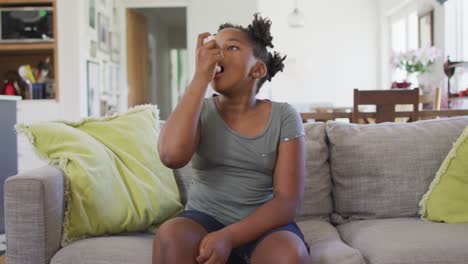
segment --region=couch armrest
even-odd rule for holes
[[[336,228],[328,222],[321,220],[317,220],[305,220],[297,222],[298,225],[301,229],[310,247],[310,259],[308,263],[321,264],[332,264],[336,263],[345,264],[365,264],[364,259],[359,250],[353,248],[343,242]]]
[[[7,250],[6,255],[9,264],[37,263],[44,264],[48,264],[51,258],[60,247],[64,207],[64,176],[61,170],[52,166],[47,166],[33,170],[8,178],[4,185],[5,191],[4,203],[5,209],[5,225]]]

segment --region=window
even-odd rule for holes
[[[391,19],[392,20],[391,27],[391,49],[393,53],[397,53],[404,52],[414,49],[418,49],[418,16],[417,11],[413,11],[406,15]],[[399,69],[394,69],[392,72],[392,80],[400,82],[407,78],[406,71]]]
[[[446,53],[450,58],[451,61],[468,61],[468,2],[465,0],[453,0],[445,2],[445,39]],[[451,88],[451,92],[454,93],[468,88],[468,70],[459,68],[452,79]]]

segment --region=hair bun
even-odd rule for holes
[[[247,28],[251,36],[255,42],[258,42],[267,47],[273,48],[274,46],[272,42],[273,38],[270,31],[271,26],[272,22],[267,18],[263,18],[258,14],[260,13],[255,13],[254,15],[254,19],[250,25],[249,24]]]
[[[280,53],[279,53],[275,51],[273,54],[270,52],[269,51],[267,69],[268,69],[267,80],[270,81],[275,76],[277,72],[281,71],[282,72],[284,68],[284,64],[283,62],[286,58],[286,56],[281,57]]]

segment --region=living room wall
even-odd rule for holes
[[[276,1],[273,5],[270,0],[259,0],[259,12],[271,18],[273,23],[272,30],[274,38],[275,49],[288,55],[283,73],[278,74],[271,83],[267,83],[262,94],[276,100],[286,101],[294,103],[332,104],[336,106],[352,106],[352,98],[353,88],[366,89],[376,89],[378,81],[378,30],[377,1],[373,0],[335,0],[323,1],[315,0],[299,1],[299,8],[305,17],[305,26],[301,28],[290,28],[287,23],[287,16],[292,12],[294,1]]]
[[[45,113],[46,119],[61,119],[76,120],[88,115],[87,72],[87,61],[90,60],[100,64],[100,88],[105,89],[109,86],[108,70],[111,65],[119,65],[119,63],[111,59],[110,51],[106,52],[97,47],[94,57],[91,53],[91,41],[95,41],[98,46],[98,13],[104,14],[109,20],[109,30],[116,32],[119,28],[112,25],[119,20],[115,19],[113,9],[114,5],[114,1],[99,1],[95,0],[95,29],[89,28],[89,0],[84,1],[57,1],[57,8],[58,12],[57,16],[58,34],[58,51],[60,99],[57,103],[56,111],[49,111]],[[102,66],[107,63],[107,67]]]

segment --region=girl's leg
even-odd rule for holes
[[[195,221],[184,217],[176,217],[164,223],[158,230],[153,243],[153,250],[152,263],[155,264],[182,263],[190,263],[197,264],[195,259],[198,255],[199,251],[199,243],[207,233],[203,226],[199,224]]]
[[[309,256],[307,249],[302,239],[297,235],[289,231],[282,230],[280,231],[274,232],[268,235],[260,241],[253,251],[250,259],[252,264],[281,264],[285,263],[292,264],[302,264],[307,263]]]

